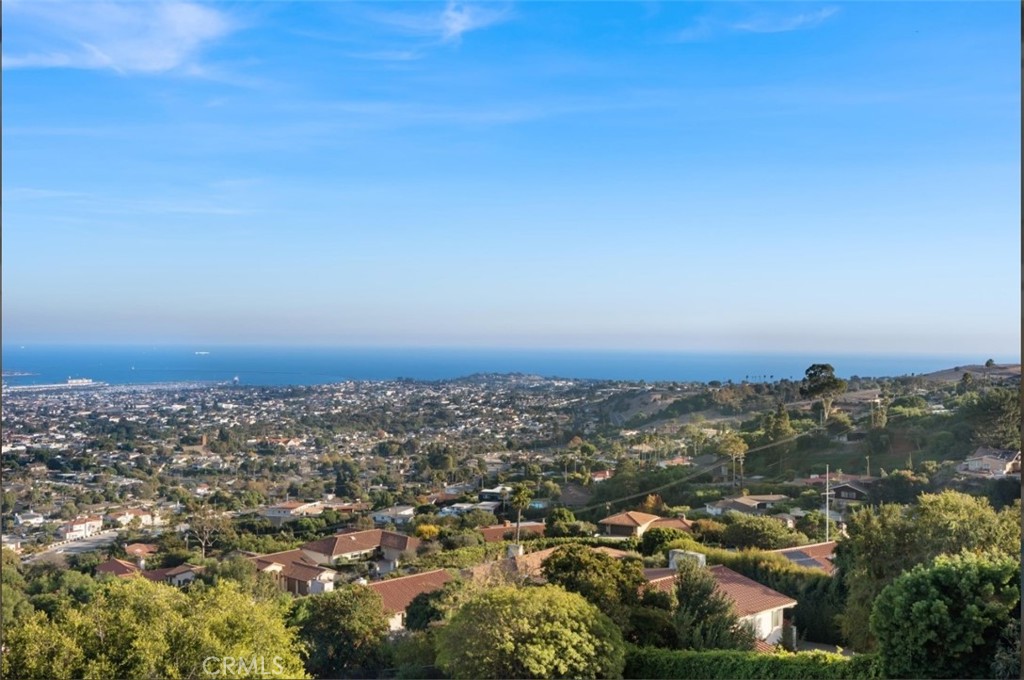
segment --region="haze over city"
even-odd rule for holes
[[[3,343],[195,343],[854,352],[1019,356],[1020,101],[1018,3],[593,3],[293,3],[33,3],[4,2]]]

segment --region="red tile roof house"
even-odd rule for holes
[[[385,580],[372,583],[366,586],[380,594],[385,611],[389,614],[389,626],[391,631],[398,631],[405,628],[405,621],[406,609],[415,597],[420,594],[432,592],[440,589],[453,578],[450,573],[442,569],[412,575]]]
[[[627,511],[610,516],[599,521],[598,524],[604,527],[605,534],[610,536],[633,537],[641,537],[646,530],[657,527],[675,528],[690,531],[690,522],[684,518],[662,518],[656,515],[635,511]]]
[[[497,542],[505,540],[514,540],[516,529],[515,523],[507,522],[502,524],[479,528],[478,530],[483,536],[485,542]],[[522,522],[520,526],[520,538],[544,536],[545,531],[545,524],[540,522]]]
[[[158,546],[151,544],[138,543],[128,544],[125,548],[126,552],[129,556],[140,558],[147,558],[157,554],[159,550]]]
[[[797,606],[797,601],[746,577],[722,565],[715,565],[708,568],[715,579],[719,590],[731,600],[741,621],[751,624],[758,640],[770,645],[779,643],[783,635],[783,610]],[[674,590],[677,571],[673,568],[647,569],[643,570],[649,583],[659,590],[668,592]]]
[[[95,571],[97,575],[104,574],[110,574],[118,578],[129,578],[137,576],[141,576],[155,582],[161,582],[180,587],[194,581],[198,574],[202,571],[203,567],[189,564],[184,564],[174,567],[150,570],[145,570],[133,563],[113,558],[96,566]]]
[[[273,575],[282,589],[294,595],[302,595],[319,594],[333,591],[337,573],[332,569],[320,566],[305,555],[301,549],[250,557],[258,571]]]
[[[415,551],[421,541],[405,534],[378,529],[339,534],[305,544],[299,548],[307,559],[315,564],[335,566],[340,562],[377,559],[377,569],[379,574],[386,574],[398,567],[404,554]]]

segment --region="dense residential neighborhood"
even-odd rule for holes
[[[371,382],[300,388],[176,385],[14,392],[3,401],[3,513],[5,569],[18,577],[5,585],[5,632],[16,646],[21,625],[64,625],[48,619],[53,599],[82,595],[78,607],[100,607],[104,597],[160,598],[145,588],[171,588],[183,598],[230,597],[230,590],[292,612],[286,622],[313,652],[305,667],[313,674],[391,677],[405,663],[404,677],[447,669],[445,631],[455,631],[479,598],[564,591],[592,622],[607,621],[610,645],[628,645],[624,671],[650,667],[655,650],[730,650],[740,655],[820,654],[829,649],[868,674],[884,674],[886,634],[871,606],[906,569],[945,568],[944,556],[979,547],[1018,553],[1020,468],[1019,434],[1003,428],[1017,380],[967,390],[958,382],[917,378],[853,379],[837,393],[824,428],[805,381],[710,386],[540,379],[528,376],[479,376],[445,383]],[[358,661],[315,631],[329,622],[343,631],[346,617],[375,622],[374,655]],[[930,526],[944,526],[952,512],[972,515],[973,533],[936,547]],[[908,546],[882,578],[873,565],[897,539]],[[988,562],[956,567],[995,570]],[[986,654],[1003,649],[997,635]]]

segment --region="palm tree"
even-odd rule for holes
[[[522,512],[528,507],[532,498],[532,493],[529,488],[524,484],[520,483],[515,486],[511,494],[510,503],[511,507],[517,511],[517,518],[515,539],[515,543],[519,544]]]

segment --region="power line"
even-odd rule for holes
[[[585,512],[636,498],[649,495],[688,481],[709,472],[722,464],[722,460],[718,459],[714,462],[700,468],[681,478],[653,488],[633,494],[577,508],[574,512]],[[821,428],[817,427],[809,431],[748,450],[744,455],[764,450],[783,444],[795,441],[801,438],[817,433]],[[847,427],[836,434],[841,434],[851,431],[854,427]]]

